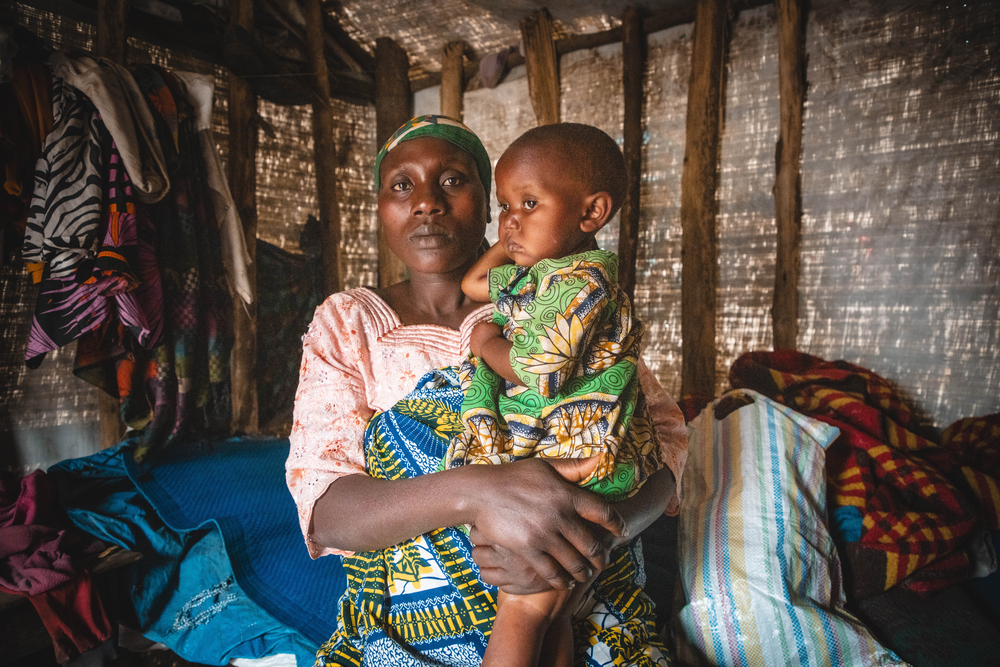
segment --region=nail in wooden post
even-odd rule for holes
[[[102,57],[122,66],[126,65],[127,55],[126,21],[128,5],[127,0],[98,0],[97,51],[97,56]],[[125,426],[121,419],[120,399],[101,390],[98,393],[98,416],[100,444],[103,449],[118,443],[125,431]]]
[[[376,137],[379,148],[385,143],[395,130],[412,117],[412,97],[410,90],[408,57],[404,49],[390,38],[383,37],[376,40],[375,61],[375,77]],[[379,287],[387,287],[406,278],[406,268],[390,249],[380,223],[379,226],[378,239],[379,245]]]
[[[633,4],[626,8],[622,18],[623,38],[623,82],[624,112],[623,129],[626,172],[626,193],[621,210],[618,253],[619,257],[619,283],[630,299],[634,300],[634,293],[639,231],[642,161],[642,112],[644,97],[644,85],[646,39],[639,11]]]
[[[560,93],[558,63],[553,36],[552,18],[547,10],[544,8],[521,20],[520,27],[525,50],[525,57],[529,88],[529,96],[539,125],[553,124],[560,122]]]
[[[805,72],[804,19],[801,0],[777,0],[779,64],[780,132],[776,150],[776,174],[774,191],[777,232],[777,244],[772,316],[774,349],[795,349],[797,345],[801,238],[801,154],[803,123],[803,110],[806,87]]]
[[[340,222],[337,192],[337,154],[335,145],[328,70],[324,49],[324,24],[320,0],[305,0],[303,7],[305,16],[307,50],[313,75],[313,86],[315,97],[312,105],[313,117],[314,158],[316,170],[316,178],[320,225],[322,230],[322,247],[325,293],[330,294],[340,291],[339,260],[340,232]]]
[[[724,57],[726,45],[727,9],[725,0],[697,0],[694,29],[692,61],[686,121],[686,146],[682,178],[681,204],[682,242],[682,395],[715,395],[716,328],[716,294],[718,282],[716,224],[722,102]]]
[[[230,73],[229,78],[228,116],[229,123],[228,175],[231,192],[242,226],[250,261],[247,267],[252,299],[251,303],[243,304],[241,299],[234,299],[234,346],[231,354],[232,412],[232,429],[252,434],[258,430],[258,408],[255,369],[257,353],[257,275],[256,252],[257,224],[256,199],[256,159],[258,143],[257,125],[254,119],[257,114],[257,99],[247,82]],[[229,4],[231,24],[239,26],[253,34],[254,27],[253,0],[232,0]]]
[[[440,106],[441,114],[463,121],[464,73],[464,64],[465,42],[449,42],[444,48],[442,62],[442,77],[440,89]]]

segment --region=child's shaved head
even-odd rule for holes
[[[523,150],[533,148],[551,149],[551,155],[561,157],[566,175],[578,177],[591,193],[606,192],[611,196],[613,206],[609,218],[619,210],[624,198],[626,187],[624,157],[616,142],[605,132],[593,126],[576,123],[559,123],[536,127],[524,133],[509,146],[506,152],[512,155]]]

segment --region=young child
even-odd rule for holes
[[[460,413],[466,430],[452,439],[443,466],[447,468],[479,463],[506,463],[529,457],[591,459],[590,471],[578,483],[617,502],[632,493],[661,465],[660,450],[639,384],[637,365],[643,326],[632,315],[631,304],[617,284],[618,257],[597,248],[594,236],[620,208],[624,192],[624,159],[609,135],[592,126],[564,123],[533,128],[516,140],[499,159],[495,172],[500,213],[499,241],[468,272],[461,288],[471,298],[495,303],[494,322],[478,324],[471,337],[472,359],[462,368],[470,377]],[[502,593],[484,664],[503,654],[505,664],[519,664],[509,653],[525,647],[524,633],[533,633],[531,615],[547,626],[540,664],[570,665],[573,661],[572,608],[550,618],[566,592],[553,591],[514,601]],[[574,606],[595,605],[593,595],[583,602],[571,597]]]

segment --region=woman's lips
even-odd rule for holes
[[[444,245],[451,239],[447,229],[440,225],[431,223],[425,223],[416,228],[409,237],[412,243],[419,248],[436,248]]]

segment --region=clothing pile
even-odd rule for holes
[[[42,61],[13,61],[9,82],[0,83],[0,155],[6,176],[1,222],[7,239],[23,230],[22,258],[39,291],[25,359],[28,366],[36,369],[48,352],[78,340],[75,374],[121,400],[121,419],[135,429],[145,428],[139,456],[164,443],[198,432],[226,432],[231,414],[228,361],[232,340],[232,292],[250,302],[242,229],[215,149],[211,129],[214,81],[209,77],[142,64],[127,69],[107,60],[49,52]]]
[[[64,665],[84,653],[99,648],[111,637],[112,629],[100,598],[94,589],[89,573],[78,564],[80,557],[104,549],[103,543],[74,530],[58,504],[50,480],[43,471],[36,471],[23,478],[0,470],[0,591],[28,597],[52,639],[56,659]]]

